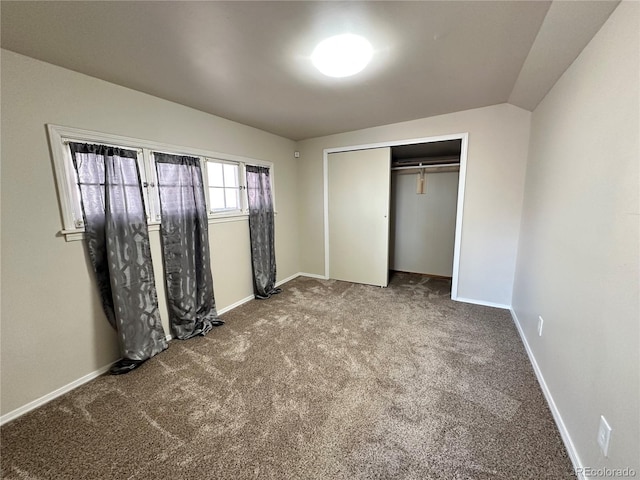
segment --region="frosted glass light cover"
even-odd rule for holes
[[[328,38],[319,43],[314,50],[311,56],[312,63],[319,71],[328,76],[333,77],[345,77],[353,75],[360,72],[367,66],[371,59],[373,54],[373,50],[371,44],[364,38],[358,35],[352,34],[343,34]]]

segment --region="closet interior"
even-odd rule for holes
[[[389,265],[390,270],[417,273],[441,277],[452,277],[461,148],[461,139],[450,140],[391,147],[391,173]]]

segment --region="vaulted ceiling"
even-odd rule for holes
[[[532,111],[617,6],[617,1],[537,1],[311,2],[219,2],[1,1],[1,47],[22,54],[296,140],[508,102]],[[357,76],[338,79],[323,76],[313,68],[309,56],[316,44],[328,36],[349,32],[366,36],[376,50],[370,66]]]

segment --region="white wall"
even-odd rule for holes
[[[298,145],[301,155],[298,165],[299,196],[300,258],[302,272],[324,275],[323,168],[323,149],[469,132],[468,157],[458,295],[463,298],[507,306],[511,304],[512,289],[520,222],[525,167],[529,137],[530,113],[511,105],[504,104],[494,106],[300,141]]]
[[[297,204],[296,165],[293,156],[295,142],[268,133],[7,51],[2,49],[2,202],[2,266],[1,413],[6,414],[116,360],[118,356],[115,336],[101,310],[82,241],[67,242],[57,234],[62,226],[45,126],[50,123],[254,158],[274,162],[276,216],[276,251],[279,280],[298,273]],[[219,310],[252,294],[250,256],[247,220],[211,225],[212,267],[216,299]],[[156,282],[161,304],[161,312],[165,312],[161,262],[155,260]],[[159,234],[151,232],[152,254],[159,260]]]
[[[425,173],[425,189],[423,194],[416,194],[418,174],[401,174],[396,171],[392,175],[392,203],[390,259],[390,268],[394,270],[452,277],[458,185],[459,176],[457,172]]]
[[[586,467],[633,468],[640,473],[640,380],[639,337],[640,254],[639,217],[640,109],[639,86],[640,2],[623,2],[533,113],[530,150],[513,303],[513,307],[534,357],[582,464]],[[613,429],[609,458],[604,458],[596,443],[599,415],[605,415]],[[543,336],[538,337],[536,331],[538,314],[544,318]]]

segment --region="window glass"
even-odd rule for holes
[[[238,194],[238,190],[234,189],[226,188],[225,191],[225,203],[227,209],[239,209]]]
[[[224,166],[220,163],[208,162],[207,171],[208,169],[208,174],[209,186],[223,187],[224,185],[223,172],[222,167]]]
[[[212,213],[237,211],[242,209],[240,198],[240,180],[239,176],[240,168],[240,164],[213,160],[207,160],[209,196],[210,205],[208,210]]]
[[[227,164],[223,164],[224,170],[224,179],[225,187],[238,187],[238,165]]]
[[[217,188],[213,187],[215,188],[210,188],[210,204],[211,202],[210,210],[212,211],[217,210],[221,210],[225,209],[225,196],[223,188]]]

